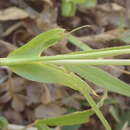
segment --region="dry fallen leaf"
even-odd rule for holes
[[[11,103],[12,107],[15,111],[22,112],[24,110],[25,104],[25,96],[19,94],[15,94]]]
[[[60,99],[64,98],[67,93],[65,89],[63,88],[57,87],[56,85],[52,84],[50,84],[46,85],[48,86],[44,85],[44,90],[41,97],[41,103],[46,104],[52,103],[53,101],[53,103]]]
[[[16,20],[23,19],[27,18],[29,16],[28,13],[21,9],[16,7],[11,7],[6,9],[0,10],[0,21]]]
[[[81,106],[79,101],[74,98],[73,95],[69,97],[67,97],[62,99],[62,103],[68,107],[75,108],[76,109],[80,109]]]
[[[23,123],[23,119],[21,113],[19,112],[17,112],[11,109],[8,109],[5,113],[4,111],[4,115],[7,119],[15,124],[22,124]]]
[[[33,83],[29,82],[27,83],[29,83],[26,88],[27,97],[26,98],[27,100],[26,104],[28,105],[40,103],[41,95],[43,91],[42,92],[43,86],[43,85],[39,83],[31,82]]]
[[[10,101],[11,101],[11,105],[12,107],[15,111],[22,112],[24,110],[25,104],[25,96],[23,95],[22,94],[23,91],[25,86],[25,80],[21,78],[17,78],[19,77],[10,79],[2,85],[1,86],[1,91],[0,95],[1,93],[0,99],[0,103],[6,103]]]
[[[49,104],[47,105],[39,105],[35,110],[35,114],[36,118],[39,118],[37,119],[42,118],[46,118],[59,116],[65,113],[66,111],[66,109],[62,107],[58,106],[60,105],[54,104]]]

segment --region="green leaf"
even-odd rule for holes
[[[3,129],[8,127],[8,122],[5,118],[0,116],[0,129]]]
[[[68,39],[70,43],[74,44],[75,45],[83,50],[92,50],[89,46],[83,43],[74,36],[73,35],[69,35]]]
[[[121,121],[119,117],[119,113],[117,112],[119,112],[114,106],[110,106],[109,111],[109,112],[118,124],[119,122],[120,124],[120,120]]]
[[[88,80],[99,86],[107,89],[113,92],[115,92],[126,96],[130,96],[130,86],[124,82],[116,78],[104,71],[98,68],[92,66],[76,65],[65,65],[65,67],[69,70],[74,72],[81,76],[87,80]]]
[[[114,56],[126,54],[130,54],[130,46],[122,46],[120,47],[114,47],[110,48],[96,49],[90,50],[90,49],[87,51],[81,51],[68,54],[67,53],[68,59],[91,59],[100,58]],[[61,56],[63,56],[62,54]]]
[[[85,3],[87,1],[85,0],[67,0],[65,1],[70,1],[77,4]]]
[[[42,33],[37,36],[30,41],[25,45],[17,49],[11,53],[10,54],[8,57],[13,58],[20,58],[33,57],[40,56],[43,50],[57,43],[61,40],[62,40],[65,35],[64,31],[66,30],[60,28],[56,28],[56,29],[51,30],[47,32]]]
[[[95,113],[94,112],[91,108],[90,110],[88,110],[80,112],[74,112],[70,114],[67,114],[63,116],[53,118],[42,120],[36,121],[36,124],[45,124],[51,126],[64,126],[80,124],[88,122],[90,117],[91,116]]]
[[[68,72],[60,67],[42,62],[36,60],[36,61],[29,62],[17,64],[10,64],[9,67],[16,73],[30,80],[41,82],[52,83],[56,83],[64,85],[79,91],[83,94],[88,101],[91,106],[100,119],[107,130],[111,130],[111,129],[108,123],[101,112],[93,99],[90,95],[90,94],[93,90],[82,80],[77,76],[72,73]],[[58,41],[63,38],[64,35],[63,30],[59,30],[58,32],[53,30],[53,31],[46,32],[46,33],[39,38],[39,37],[34,38],[33,40],[24,46],[18,49],[10,54],[9,58],[12,59],[18,60],[20,58],[26,58],[27,56],[29,57],[40,58],[37,56],[40,56],[41,52],[48,47],[54,44]],[[46,40],[42,39],[45,38],[46,38]],[[37,42],[37,46],[36,44]]]
[[[90,105],[91,105],[93,109],[96,113],[104,125],[107,129],[107,130],[111,130],[109,125],[102,114],[98,107],[92,98],[89,94],[90,92],[91,94],[93,90],[82,80],[77,76],[72,73],[68,73],[68,72],[64,70],[59,68],[59,67],[53,65],[37,63],[33,62],[35,63],[30,64],[26,64],[16,65],[10,66],[13,71],[18,74],[30,80],[41,82],[52,83],[56,83],[64,85],[69,87],[75,90],[77,90],[81,92],[85,97],[88,101]]]
[[[39,124],[41,123],[37,124],[36,125],[37,129],[40,130],[53,130],[51,129],[46,125],[44,124]]]
[[[82,5],[88,8],[92,8],[96,6],[97,2],[97,0],[86,0],[86,2]]]
[[[72,83],[71,85],[73,84],[71,78],[70,74],[64,70],[59,67],[58,67],[54,65],[47,64],[43,64],[39,62],[40,63],[36,63],[22,64],[10,66],[11,70],[21,76],[30,80],[39,82],[48,83],[56,83],[65,85],[70,86],[70,83]]]
[[[130,110],[121,114],[120,115],[120,122],[116,124],[116,130],[122,130],[122,129],[126,122],[127,123],[128,123],[129,128],[130,126]]]
[[[72,66],[67,66],[68,69],[79,74],[79,75],[92,82],[98,86],[105,88],[106,88],[111,91],[115,92],[128,96],[130,96],[130,86],[124,82],[119,79],[116,78],[109,74],[109,73],[102,70],[96,67],[92,66],[76,65],[70,65]],[[90,50],[90,48],[86,49],[87,48],[81,48],[79,45],[80,49],[86,50],[86,53],[100,52],[102,52],[100,53],[109,51],[118,50],[128,49],[130,48],[129,44],[128,46],[115,47],[102,49],[95,50],[95,49]],[[78,53],[80,54],[85,53],[81,51],[81,52]],[[79,40],[75,38],[76,40],[74,41],[79,41]]]
[[[76,3],[72,2],[73,1],[62,0],[62,15],[66,17],[71,17],[75,15],[77,7]]]
[[[75,90],[79,90],[79,91],[83,89],[83,87],[86,87],[88,90],[88,92],[92,93],[96,94],[95,93],[92,88],[87,85],[86,83],[73,73],[72,72],[68,72],[65,68],[59,67],[52,64],[44,64],[40,62],[36,63],[35,62],[33,63],[25,64],[21,64],[9,66],[10,69],[17,74],[29,80],[45,83],[54,83],[64,85],[69,87]]]

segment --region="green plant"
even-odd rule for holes
[[[59,126],[65,125],[80,124],[88,121],[90,116],[95,112],[103,124],[106,130],[111,130],[111,128],[107,121],[104,117],[102,113],[99,109],[101,105],[95,103],[94,99],[89,95],[92,94],[97,95],[92,88],[84,81],[80,77],[74,74],[76,73],[82,77],[93,82],[94,83],[111,91],[119,93],[126,96],[130,96],[130,89],[129,85],[105,72],[91,65],[130,65],[130,60],[116,59],[115,60],[109,59],[108,60],[102,59],[102,60],[97,58],[102,58],[111,56],[115,56],[125,54],[130,54],[130,46],[115,47],[111,48],[101,49],[92,50],[92,49],[86,46],[85,51],[81,51],[68,54],[52,56],[41,56],[42,51],[53,45],[57,43],[61,40],[68,36],[70,41],[74,43],[78,40],[73,36],[69,36],[71,34],[64,31],[66,30],[59,28],[57,28],[44,33],[42,33],[33,39],[25,45],[17,49],[11,53],[9,55],[7,58],[0,58],[0,66],[8,66],[12,71],[21,76],[34,81],[46,83],[54,83],[63,85],[69,87],[82,93],[92,108],[92,109],[82,112],[75,113],[51,119],[46,120],[36,121],[35,124],[41,128],[41,124],[48,125],[54,125],[52,126],[61,125]],[[66,121],[69,120],[69,122]]]
[[[0,129],[3,130],[7,129],[8,125],[8,122],[4,117],[0,116]]]
[[[62,0],[62,15],[68,17],[74,16],[76,12],[77,8],[78,5],[82,5],[82,4],[86,7],[88,8],[93,7],[96,5],[97,1],[98,0]]]

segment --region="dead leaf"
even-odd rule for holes
[[[77,99],[75,99],[75,97],[73,95],[62,99],[62,103],[68,107],[79,109],[80,109],[80,106],[81,108],[80,101],[79,103]]]
[[[58,104],[50,104],[48,105],[39,105],[35,110],[35,114],[36,118],[39,118],[37,119],[42,118],[46,118],[59,116],[65,113],[66,111],[66,109],[57,105]]]
[[[51,6],[53,6],[53,2],[50,0],[42,0]]]
[[[13,109],[20,112],[24,110],[25,104],[25,96],[21,94],[25,88],[24,89],[25,82],[26,80],[16,77],[18,78],[14,78],[10,79],[2,85],[1,86],[1,91],[0,95],[1,94],[0,98],[0,102],[2,103],[6,103],[10,101],[11,101],[11,105]]]
[[[22,124],[23,123],[23,119],[21,114],[20,113],[15,111],[11,109],[7,110],[5,113],[4,111],[4,116],[10,121],[16,124]]]
[[[48,84],[46,87],[44,84],[44,90],[41,97],[41,102],[44,104],[48,104],[52,102],[54,102],[60,99],[64,98],[67,93],[67,91],[63,88],[57,87],[56,85],[52,84]]]
[[[27,96],[26,98],[27,100],[26,104],[29,105],[34,104],[42,102],[41,101],[40,98],[41,100],[41,95],[43,91],[42,90],[42,86],[43,88],[42,84],[33,82],[32,83],[30,82],[27,86],[26,88]]]
[[[11,104],[12,108],[16,111],[21,112],[24,110],[25,104],[25,96],[18,94],[16,94],[13,98]]]
[[[51,101],[51,96],[50,91],[48,86],[44,86],[44,91],[41,97],[41,101],[43,104],[47,104],[51,103],[52,99]]]
[[[0,10],[0,21],[4,21],[13,20],[25,19],[25,18],[29,17],[28,13],[21,9],[16,7],[12,7],[2,10]]]

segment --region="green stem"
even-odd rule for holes
[[[71,64],[76,65],[130,65],[130,60],[126,59],[125,60],[123,59],[100,59],[92,60],[94,59],[90,60],[83,60],[79,59],[75,60],[71,59],[72,60],[56,60],[46,61],[46,63],[50,63],[60,65],[67,65],[65,64],[69,65],[73,65]]]
[[[78,38],[74,37],[76,36],[70,35],[68,37],[69,42],[80,48],[82,50],[92,50],[88,45],[83,43],[82,41],[78,40]]]
[[[50,59],[50,60],[54,59],[55,60],[70,59],[93,59],[107,57],[115,56],[127,54],[130,54],[130,49],[120,49],[116,50],[103,50],[105,51],[101,50],[103,51],[98,50],[94,52],[89,51],[91,52],[84,52],[84,51],[80,53],[82,54],[72,54],[74,53],[70,54],[62,55],[51,56],[47,56],[43,57],[46,59]]]
[[[19,64],[28,64],[32,62],[37,62],[50,63],[60,65],[64,65],[68,64],[66,65],[70,64],[70,65],[72,64],[79,65],[83,64],[81,65],[130,65],[130,60],[128,59],[89,59],[91,60],[87,59],[89,60],[80,59],[76,59],[60,60],[53,60],[53,58],[51,59],[52,58],[42,57],[35,57],[33,58],[18,58],[20,59],[16,58],[18,59],[4,58],[0,58],[0,66],[7,66]]]
[[[68,86],[74,86],[74,88],[72,89],[79,88],[77,89],[82,95],[83,93],[83,95],[88,102],[89,104],[95,112],[98,117],[106,129],[107,130],[111,130],[111,128],[109,124],[102,113],[99,108],[102,103],[104,99],[102,99],[102,101],[98,104],[96,104],[96,103],[90,95],[91,92],[92,94],[92,90],[91,90],[89,85],[84,81],[82,80],[77,76],[72,73],[71,76],[72,74],[71,78],[72,76],[71,80],[73,81],[73,85],[71,84]]]
[[[92,108],[95,112],[99,118],[100,120],[103,124],[106,129],[107,130],[112,130],[109,124],[105,118],[102,113],[99,109],[97,105],[92,98],[85,88],[84,88],[82,92],[81,92],[84,96],[91,106]]]
[[[39,58],[0,58],[0,66],[7,66],[19,64],[23,64],[33,62],[39,61]]]

